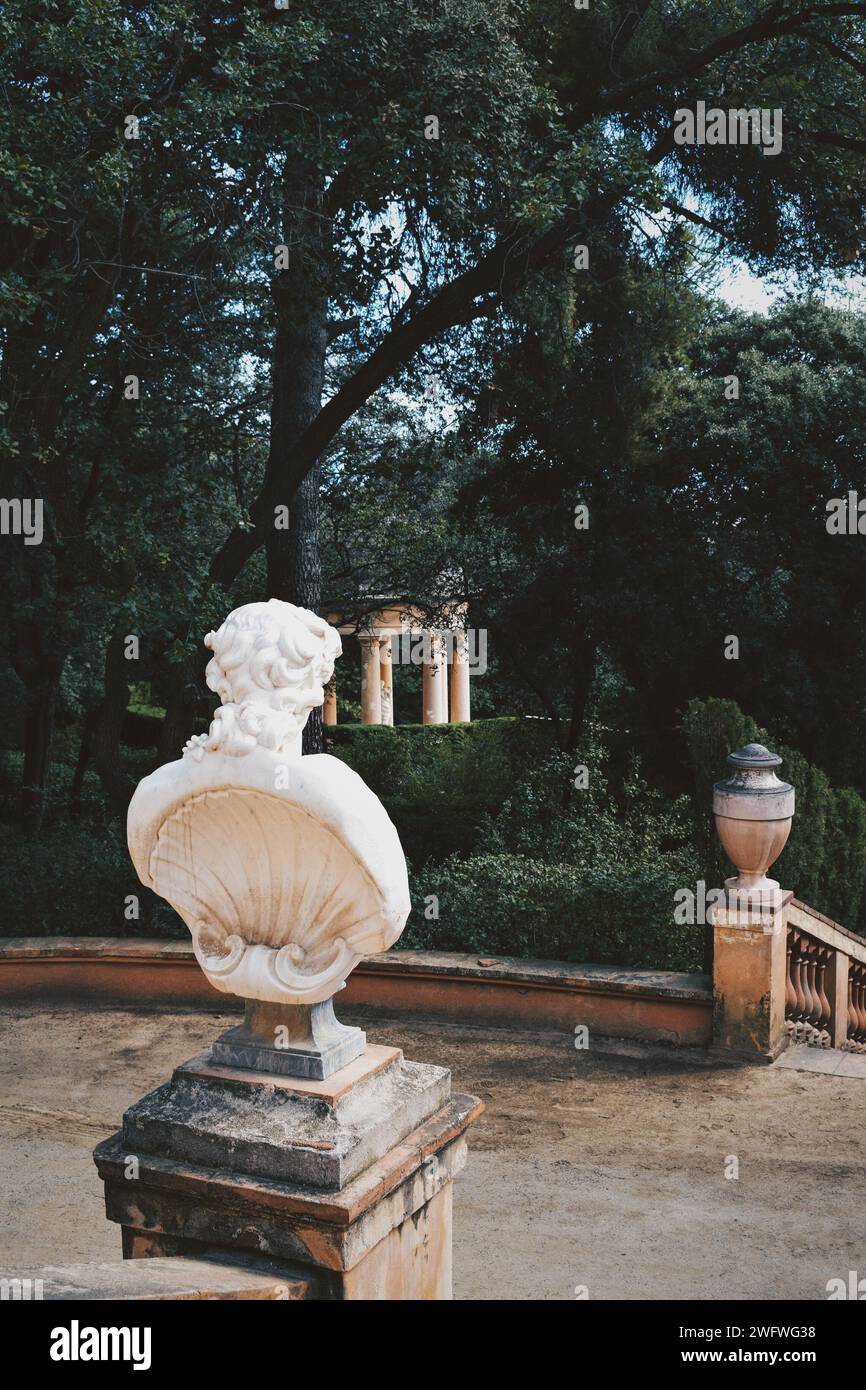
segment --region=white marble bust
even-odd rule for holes
[[[139,784],[128,810],[128,838],[131,856],[142,882],[169,901],[190,928],[197,960],[216,989],[266,1003],[312,1005],[331,998],[363,955],[388,949],[402,933],[410,908],[406,863],[396,831],[378,798],[346,763],[325,754],[301,757],[300,736],[311,710],[321,703],[342,643],[336,630],[312,612],[278,600],[240,606],[205,641],[213,652],[206,681],[222,700],[207,734],[190,739],[180,760],[163,766]]]

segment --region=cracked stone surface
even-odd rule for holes
[[[447,1102],[450,1089],[447,1069],[399,1059],[369,1077],[333,1104],[314,1095],[294,1094],[276,1084],[228,1084],[179,1070],[170,1081],[136,1102],[124,1115],[123,1140],[129,1151],[160,1155],[235,1172],[338,1189],[393,1146]]]

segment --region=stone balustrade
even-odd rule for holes
[[[790,1040],[817,1046],[841,1048],[852,1051],[866,1051],[866,997],[866,940],[794,899],[790,906],[787,927],[785,995],[785,1031]]]
[[[849,1050],[866,1053],[866,965],[859,961],[849,963],[848,994],[848,1005],[847,1014],[848,1028],[846,1044]]]
[[[832,948],[825,946],[803,931],[789,924],[787,932],[786,961],[787,965],[785,1023],[787,1034],[797,1041],[804,1041],[816,1046],[829,1047],[833,1044],[829,1025],[834,1021],[834,1010],[825,990],[825,979],[833,958]]]

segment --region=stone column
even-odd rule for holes
[[[442,638],[436,631],[425,634],[429,643],[430,651],[430,660],[424,660],[422,674],[422,699],[423,709],[422,718],[424,724],[441,724],[447,722],[447,662]]]
[[[448,685],[449,671],[448,651],[447,638],[443,635],[437,635],[436,640],[437,659],[436,664],[436,679],[439,687],[438,698],[438,706],[440,715],[438,723],[448,723],[449,697]]]
[[[362,663],[361,670],[361,716],[363,724],[381,724],[382,717],[380,658],[380,640],[378,636],[363,632],[359,637],[361,648]]]
[[[393,696],[393,673],[391,639],[391,634],[381,637],[380,646],[381,716],[381,723],[388,725],[394,725]]]
[[[714,786],[713,807],[717,829],[726,852],[740,872],[725,881],[724,899],[711,908],[709,916],[714,936],[713,983],[714,1003],[713,1050],[752,1061],[772,1061],[786,1045],[785,1022],[786,950],[789,907],[794,895],[765,874],[781,853],[789,834],[794,808],[794,788],[776,778],[775,770],[783,760],[759,744],[750,744],[727,757],[734,770],[732,777]]]
[[[333,726],[337,724],[337,700],[336,685],[334,681],[330,681],[324,688],[325,692],[325,696],[323,708],[323,722],[325,726]]]
[[[463,722],[470,722],[471,717],[470,706],[470,672],[468,660],[468,642],[466,632],[459,628],[454,634],[454,646],[451,671],[451,688],[450,719],[452,723]]]

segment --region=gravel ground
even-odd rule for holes
[[[361,1019],[346,1012],[346,1021],[363,1021],[371,1041],[399,1045],[408,1057],[450,1066],[455,1089],[480,1095],[488,1108],[471,1132],[469,1162],[455,1189],[455,1296],[460,1299],[571,1300],[582,1286],[592,1299],[825,1299],[828,1278],[866,1272],[866,1214],[860,1198],[864,1174],[863,1130],[866,1083],[857,1079],[783,1069],[708,1067],[667,1054],[621,1055],[602,1044],[577,1053],[569,1037],[461,1027],[427,1020]],[[60,1264],[120,1257],[119,1231],[104,1218],[101,1190],[90,1156],[94,1143],[117,1128],[125,1106],[168,1077],[173,1066],[198,1052],[237,1017],[200,1011],[161,1013],[81,1006],[24,1005],[0,1012],[0,1264]]]

